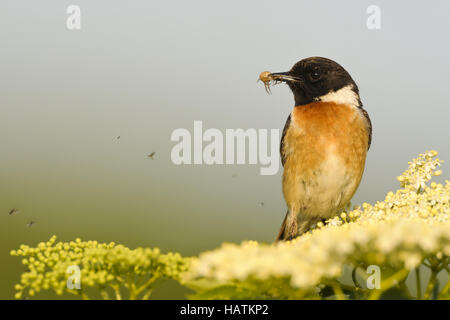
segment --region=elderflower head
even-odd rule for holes
[[[22,244],[19,249],[11,251],[11,255],[23,257],[22,262],[28,269],[22,274],[20,283],[15,286],[17,292],[15,297],[20,298],[26,295],[32,296],[42,290],[52,289],[59,295],[65,292],[75,293],[83,296],[87,287],[105,288],[110,285],[119,295],[118,287],[127,285],[126,281],[132,277],[150,278],[155,280],[159,278],[167,278],[178,279],[180,274],[187,269],[188,258],[183,258],[177,253],[162,254],[158,248],[140,248],[132,249],[113,243],[99,243],[95,241],[83,241],[79,239],[68,242],[56,242],[56,236],[52,236],[49,241],[40,243],[34,248]],[[74,267],[79,268],[80,290],[68,288],[67,281],[73,273]]]
[[[409,164],[409,168],[398,178],[402,188],[394,192],[389,192],[383,201],[379,201],[373,205],[366,203],[346,213],[342,213],[327,221],[326,225],[318,224],[314,230],[288,242],[282,242],[271,245],[242,243],[241,245],[227,244],[215,250],[203,253],[193,263],[187,278],[192,280],[200,278],[206,278],[225,283],[242,283],[259,281],[262,285],[268,279],[287,279],[290,287],[309,290],[327,279],[334,279],[342,275],[344,265],[381,265],[393,268],[410,270],[421,264],[425,258],[433,257],[443,263],[447,263],[450,256],[450,208],[449,204],[450,184],[447,180],[445,185],[434,183],[427,185],[430,179],[441,172],[435,170],[441,163],[435,150],[420,155]]]

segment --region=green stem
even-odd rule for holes
[[[442,267],[440,270],[445,269],[447,272],[448,277],[449,277],[446,284],[442,290],[439,294],[438,297],[441,296],[446,296],[450,290],[450,268],[448,267],[449,259],[447,259],[443,262]]]
[[[334,292],[336,296],[337,300],[347,300],[347,298],[343,292],[341,286],[335,283],[333,283],[332,286]]]
[[[410,301],[411,300],[414,298],[411,293],[408,286],[406,284],[407,277],[405,277],[399,284],[400,287],[404,292]]]
[[[159,274],[156,274],[151,277],[141,286],[135,290],[135,295],[136,297],[145,290],[150,288],[149,287],[159,278]],[[146,294],[148,294],[148,295],[152,292]]]
[[[145,293],[147,294],[143,295],[142,300],[148,300],[152,292],[152,289],[150,289]]]
[[[79,294],[83,301],[84,300],[90,300],[90,299],[84,292],[80,292],[80,294]]]
[[[116,300],[121,300],[120,287],[120,285],[111,285],[111,286],[113,289],[115,293]]]
[[[450,278],[449,278],[446,285],[443,289],[439,295],[440,296],[445,296],[450,290]]]
[[[105,288],[102,288],[101,287],[100,292],[104,300],[110,300],[110,298],[108,293]]]
[[[431,273],[429,281],[425,292],[423,297],[425,300],[429,300],[432,293],[433,289],[436,284],[437,278],[437,274],[436,269],[432,269],[432,273]]]
[[[128,283],[129,292],[130,292],[129,300],[136,300],[136,298],[138,294],[135,283],[134,283],[130,280]]]
[[[407,269],[401,269],[393,275],[385,280],[381,282],[380,289],[374,289],[372,293],[370,294],[369,299],[370,300],[378,300],[382,293],[396,285],[409,274],[409,270]]]
[[[421,282],[420,277],[420,267],[419,267],[415,269],[416,283],[416,296],[418,300],[421,300],[422,292]]]
[[[356,276],[357,271],[358,267],[357,266],[353,268],[351,276],[352,276],[352,280],[356,288],[361,288],[361,287],[358,282]]]

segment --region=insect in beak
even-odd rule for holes
[[[258,81],[262,81],[264,84],[265,89],[268,94],[271,94],[270,85],[272,80],[273,80],[269,71],[265,71],[260,73]]]
[[[273,85],[277,84],[281,82],[297,81],[301,80],[293,76],[288,72],[272,73],[268,71],[263,71],[259,76],[259,77],[258,81],[262,81],[264,83],[265,89],[268,94],[271,94],[270,86]]]

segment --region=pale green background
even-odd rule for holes
[[[10,299],[22,269],[19,259],[9,257],[9,251],[23,243],[32,245],[55,234],[63,241],[77,237],[122,243],[128,246],[156,246],[191,256],[226,241],[239,242],[245,239],[273,241],[285,212],[279,176],[259,176],[259,166],[174,166],[170,160],[170,134],[176,128],[192,128],[194,120],[203,120],[205,128],[282,128],[294,100],[286,86],[273,87],[273,95],[268,96],[256,80],[261,70],[285,71],[302,58],[317,55],[335,59],[348,70],[360,87],[362,100],[372,119],[374,132],[364,177],[354,202],[375,201],[397,186],[395,178],[406,168],[407,161],[430,148],[438,149],[442,158],[450,161],[448,144],[450,49],[446,34],[450,28],[448,1],[421,2],[401,1],[156,1],[119,1],[103,0],[43,1],[1,0],[0,8],[0,298]],[[82,31],[66,30],[66,9],[69,4],[81,5],[82,12]],[[380,5],[382,12],[382,29],[374,32],[366,28],[366,7],[371,4]],[[182,298],[185,292],[168,283],[155,297]],[[17,216],[7,216],[13,206],[21,210]],[[33,228],[24,227],[29,220],[37,221]],[[155,161],[145,157],[156,150]]]

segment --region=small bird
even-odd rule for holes
[[[15,208],[14,208],[9,211],[9,215],[18,214],[19,212],[19,210]]]
[[[331,218],[348,204],[359,186],[365,166],[366,155],[371,143],[372,133],[372,126],[368,113],[363,109],[359,94],[359,89],[349,73],[340,65],[334,61],[321,57],[310,57],[297,62],[288,72],[274,73],[262,72],[260,78],[269,92],[268,86],[273,83],[283,82],[288,85],[294,96],[295,105],[287,120],[283,130],[280,146],[280,154],[284,169],[282,181],[283,194],[288,209],[276,240],[290,240],[306,232],[319,221]]]
[[[147,156],[152,159],[153,161],[154,159],[154,155],[155,157],[156,152],[153,152]]]

